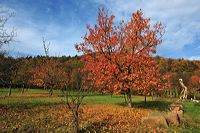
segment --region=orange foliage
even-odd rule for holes
[[[162,42],[162,37],[164,33],[164,29],[161,23],[158,23],[153,26],[150,25],[150,18],[143,18],[143,12],[139,10],[132,14],[132,18],[126,24],[123,20],[118,26],[114,26],[114,15],[109,15],[108,10],[103,7],[98,13],[98,24],[91,28],[88,24],[87,27],[89,33],[85,35],[83,43],[75,46],[78,51],[83,52],[84,55],[82,59],[86,62],[83,71],[89,72],[88,79],[93,80],[96,86],[99,86],[101,92],[106,92],[119,93],[124,90],[135,89],[146,92],[149,86],[154,86],[158,84],[159,76],[154,75],[158,73],[157,68],[152,59],[152,55],[156,54],[156,46]]]
[[[83,128],[88,129],[95,131],[96,130],[102,132],[110,131],[121,132],[126,132],[135,131],[141,128],[141,118],[149,113],[150,110],[142,109],[137,109],[135,108],[133,109],[126,107],[111,105],[87,105],[83,107],[82,117],[82,121],[81,124]]]
[[[1,120],[5,120],[0,122],[0,130],[9,129],[6,131],[11,131],[13,127],[18,128],[18,132],[31,132],[44,131],[45,128],[47,132],[49,128],[52,132],[52,129],[57,132],[71,132],[72,124],[72,120],[70,112],[65,105],[52,105],[50,106],[43,106],[31,108],[23,109],[25,108],[0,108]],[[109,131],[120,132],[124,131],[125,132],[135,131],[141,129],[141,118],[148,115],[151,110],[135,108],[133,109],[127,107],[112,105],[84,105],[81,109],[81,115],[80,124],[82,130],[91,131],[107,132]]]
[[[47,87],[54,88],[59,87],[61,88],[65,86],[68,78],[63,66],[62,65],[59,61],[50,59],[46,59],[43,63],[41,63],[33,69],[31,73],[32,73],[32,77],[30,81],[32,85],[40,87]]]
[[[200,77],[198,76],[192,76],[190,79],[190,84],[194,87],[199,87],[200,85]]]

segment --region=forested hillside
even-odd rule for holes
[[[0,60],[0,87],[19,88],[40,88],[53,90],[54,89],[59,89],[63,90],[72,88],[76,83],[78,79],[77,76],[79,72],[79,68],[83,67],[83,62],[79,56],[72,57],[68,56],[68,57],[64,56],[60,57],[47,57],[43,56],[16,58],[8,57],[1,53]],[[182,59],[177,59],[165,58],[157,56],[154,58],[157,63],[159,71],[163,75],[168,75],[168,82],[171,86],[162,91],[162,95],[169,96],[177,96],[181,89],[178,81],[181,77],[184,82],[189,88],[190,94],[192,94],[198,90],[200,85],[200,61],[194,61]]]

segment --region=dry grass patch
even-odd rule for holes
[[[144,109],[132,108],[120,106],[110,105],[88,105],[84,106],[82,114],[82,120],[81,124],[85,130],[89,130],[108,131],[123,131],[127,131],[127,132],[132,130],[133,131],[137,130],[141,128],[141,119],[143,116],[147,116],[150,111],[151,110]]]
[[[53,105],[49,106],[45,106],[35,107],[30,109],[16,108],[0,108],[0,131],[8,131],[15,130],[28,132],[31,131],[47,130],[64,131],[71,131],[72,127],[72,121],[71,114],[65,105]],[[101,131],[113,131],[113,130],[117,131],[124,130],[128,131],[132,130],[134,131],[140,128],[141,124],[141,118],[149,113],[150,110],[133,108],[132,109],[127,107],[111,105],[84,105],[80,110],[80,114],[81,118],[80,123],[82,131],[92,131],[96,130]]]

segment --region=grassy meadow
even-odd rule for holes
[[[7,96],[9,89],[1,88],[0,91],[0,132],[9,132],[13,131],[20,132],[33,132],[44,131],[49,132],[53,131],[60,132],[71,132],[72,122],[71,112],[67,109],[65,101],[61,91],[55,89],[53,96],[49,96],[48,90],[32,89],[25,90],[23,95],[19,89],[13,89],[10,97]],[[133,96],[132,99],[134,108],[128,108],[125,103],[123,95],[108,95],[110,94],[100,95],[90,95],[85,97],[82,105],[80,109],[80,121],[81,131],[84,132],[94,131],[101,132],[110,132],[114,131],[123,132],[144,132],[147,130],[141,126],[141,118],[148,115],[150,113],[155,112],[166,113],[169,105],[178,99],[155,98],[147,97],[147,104],[144,103],[144,97],[140,96]],[[183,102],[184,110],[184,114],[185,122],[181,123],[179,127],[171,126],[167,129],[155,129],[159,132],[169,132],[173,131],[180,132],[196,132],[200,131],[200,104],[194,102],[186,101]]]

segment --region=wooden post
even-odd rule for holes
[[[181,91],[181,94],[180,94],[180,101],[181,99],[187,99],[187,93],[189,92],[187,91],[188,90],[186,86],[184,84],[182,79],[179,79],[179,82],[182,88],[184,89]],[[183,94],[182,93],[183,93]],[[181,94],[182,94],[182,95]]]

